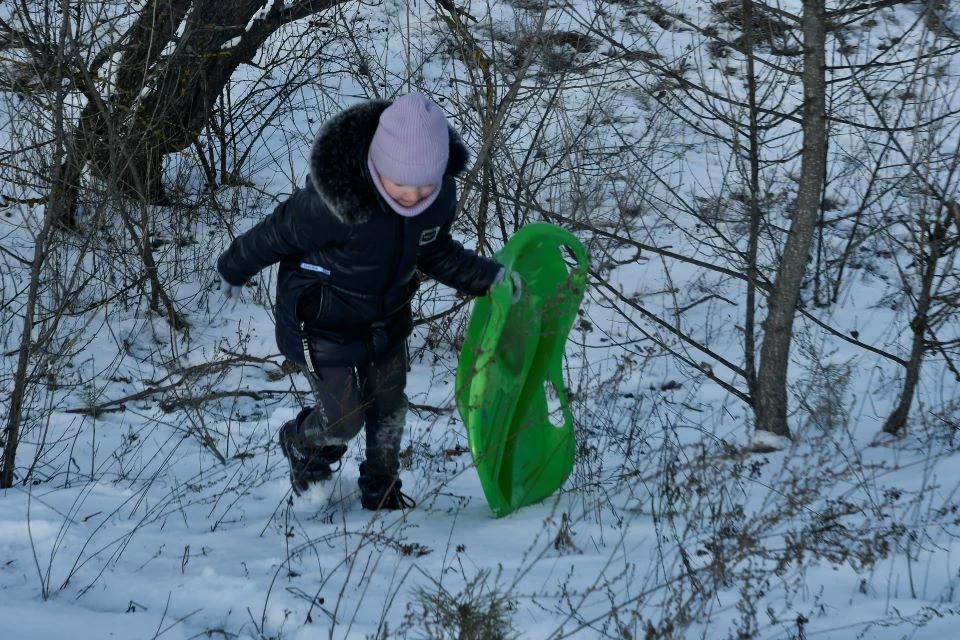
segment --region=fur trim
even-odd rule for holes
[[[379,122],[380,114],[391,104],[387,100],[371,100],[347,108],[331,118],[322,126],[314,140],[310,156],[310,174],[312,185],[330,211],[340,220],[347,223],[363,223],[373,212],[381,209],[381,200],[370,178],[366,161],[369,147]],[[450,155],[445,173],[455,177],[465,169],[469,160],[469,153],[457,132],[448,125],[450,137]]]

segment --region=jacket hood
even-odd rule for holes
[[[371,100],[348,107],[324,123],[314,140],[310,156],[310,178],[312,185],[332,214],[342,221],[348,223],[364,222],[372,212],[381,209],[381,199],[371,179],[367,165],[367,153],[378,125],[380,115],[391,103],[385,100]],[[465,169],[469,160],[469,153],[457,132],[448,124],[450,152],[445,175],[456,176]]]

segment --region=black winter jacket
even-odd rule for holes
[[[475,255],[450,236],[457,201],[454,177],[466,167],[469,154],[457,134],[450,129],[450,158],[438,197],[424,212],[408,219],[393,212],[373,185],[365,158],[381,114],[390,102],[370,101],[346,109],[323,125],[312,146],[308,183],[247,232],[237,237],[217,261],[220,274],[230,283],[240,285],[271,264],[279,262],[276,295],[276,339],[281,353],[289,359],[305,364],[303,338],[308,336],[315,365],[355,365],[376,360],[406,339],[413,329],[411,301],[419,285],[418,270],[470,296],[486,294],[500,267],[494,260]]]

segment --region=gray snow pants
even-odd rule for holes
[[[306,367],[302,367],[312,386],[317,405],[301,422],[301,433],[311,444],[318,446],[346,444],[365,428],[367,469],[372,473],[396,477],[399,471],[399,455],[408,407],[405,391],[407,367],[406,345],[402,345],[388,354],[380,361],[356,367],[347,366],[319,367],[312,374]]]

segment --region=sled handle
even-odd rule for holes
[[[534,222],[526,225],[517,231],[511,239],[511,247],[516,249],[509,255],[504,255],[503,264],[509,271],[513,269],[513,255],[522,255],[524,249],[529,245],[536,244],[556,247],[558,251],[562,248],[566,248],[573,257],[576,263],[576,267],[571,273],[576,284],[585,284],[588,267],[588,259],[586,249],[580,240],[570,232],[553,224],[541,222]]]

